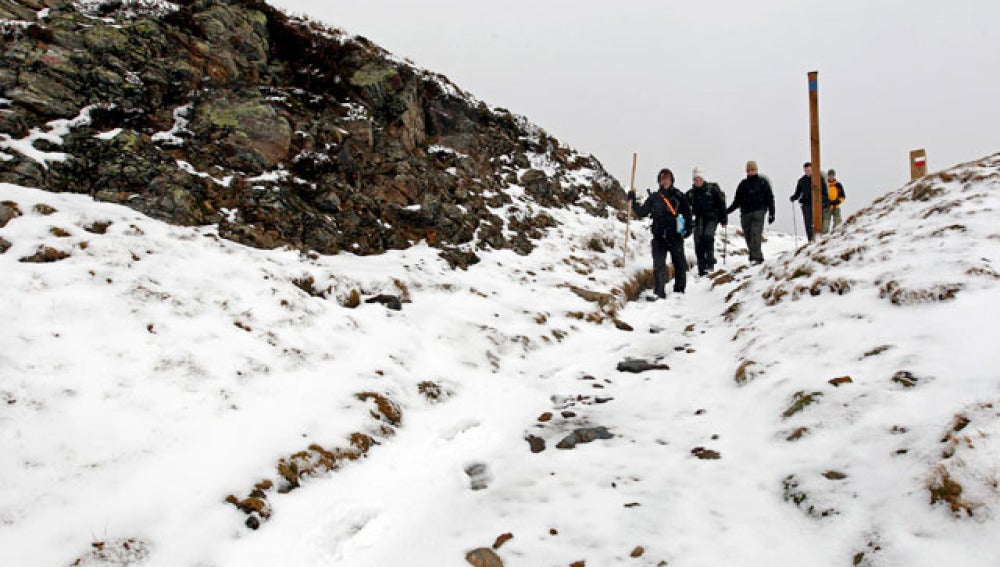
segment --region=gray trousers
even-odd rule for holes
[[[693,234],[695,249],[699,271],[707,271],[713,269],[716,263],[714,255],[714,238],[718,223],[714,220],[706,219],[703,217],[696,220]]]
[[[761,247],[762,245],[762,237],[765,219],[767,212],[766,210],[760,210],[741,214],[741,226],[743,231],[749,254],[749,261],[763,261],[764,259]]]

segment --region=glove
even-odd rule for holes
[[[768,222],[769,224],[773,224],[775,220],[775,219],[774,215],[770,215],[768,218]]]
[[[634,190],[630,190],[627,195],[628,200],[634,202],[636,199],[636,194]]]
[[[790,202],[795,202],[795,198],[794,195],[792,196],[790,196]]]

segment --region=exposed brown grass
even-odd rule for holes
[[[742,386],[748,383],[757,377],[757,372],[752,368],[758,364],[752,360],[743,360],[737,368],[734,375],[734,379],[737,384]]]
[[[35,254],[25,257],[20,258],[18,262],[27,263],[53,263],[70,257],[70,254],[59,250],[48,247],[43,245],[39,247]]]
[[[954,299],[958,292],[963,288],[962,284],[939,284],[925,289],[913,289],[903,288],[895,279],[881,284],[879,288],[879,298],[888,298],[893,305],[907,305],[948,301]]]
[[[957,518],[973,516],[973,512],[978,506],[962,497],[964,490],[960,483],[952,479],[951,475],[944,465],[938,465],[933,470],[927,482],[927,488],[930,494],[930,502],[932,506],[942,502],[947,505],[953,517]]]

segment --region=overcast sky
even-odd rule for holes
[[[444,74],[483,101],[522,114],[574,149],[593,154],[626,186],[633,151],[639,153],[636,187],[651,188],[658,168],[673,168],[680,188],[687,188],[694,165],[704,167],[731,198],[748,159],[755,159],[775,187],[780,228],[791,231],[789,196],[809,154],[808,71],[818,70],[822,168],[835,167],[848,195],[844,210],[849,214],[909,180],[909,150],[925,147],[931,172],[1000,151],[1000,2],[995,0],[941,1],[919,0],[709,0],[680,2],[665,0],[498,0],[490,3],[465,0],[269,0],[272,4],[366,37],[420,66]]]

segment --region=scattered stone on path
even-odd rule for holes
[[[902,370],[895,373],[892,378],[892,382],[898,383],[907,388],[913,388],[918,380],[910,371]]]
[[[580,428],[575,430],[559,442],[556,447],[560,449],[573,449],[577,444],[588,443],[600,439],[611,439],[615,436],[605,427],[599,426],[600,427]]]
[[[467,562],[476,567],[503,567],[503,563],[493,550],[486,548],[478,548],[468,553],[466,557]]]
[[[570,567],[585,567],[585,561],[577,561],[571,564],[570,563]]]
[[[634,330],[632,326],[625,322],[617,318],[613,318],[612,320],[616,328],[620,330],[630,332]]]
[[[497,537],[493,545],[493,549],[498,549],[505,543],[510,540],[514,537],[512,533],[508,532]]]
[[[700,459],[705,460],[716,460],[721,458],[720,453],[714,450],[707,449],[699,446],[691,450],[691,453]]]
[[[470,479],[470,488],[474,491],[482,490],[488,488],[490,478],[487,465],[483,463],[475,463],[465,467],[465,472]]]
[[[651,362],[639,359],[630,359],[632,358],[619,362],[616,369],[620,372],[624,372],[639,373],[651,370],[669,370],[669,366],[665,364],[651,363]]]
[[[643,547],[642,546],[638,546],[630,553],[630,557],[635,558],[641,557],[644,553],[645,551]]]
[[[695,415],[699,415],[699,416],[704,414],[708,411],[704,409],[699,409],[695,411]]]
[[[576,413],[572,411],[565,410],[561,412],[561,416],[568,419],[574,417],[576,417]]]
[[[843,376],[841,377],[833,378],[827,382],[834,386],[838,387],[842,384],[853,383],[853,379],[849,376]]]
[[[380,294],[368,299],[364,301],[367,303],[380,303],[389,309],[398,311],[402,309],[402,299],[398,296],[386,294]]]
[[[786,439],[786,441],[796,441],[802,438],[810,430],[806,427],[799,427],[792,431]]]
[[[847,475],[838,471],[830,470],[822,474],[823,476],[829,480],[841,480],[846,479],[848,475]]]
[[[598,404],[603,404],[613,400],[615,398],[611,397],[600,397],[600,396],[595,398],[594,402]]]
[[[629,508],[639,507],[642,505],[638,502],[630,502],[625,504],[624,503],[624,507]]]
[[[539,453],[545,450],[546,446],[544,439],[533,435],[528,435],[525,439],[528,441],[530,449],[532,453]]]
[[[547,422],[551,420],[553,416],[554,415],[550,412],[546,412],[542,414],[537,418],[537,421],[542,422]]]

